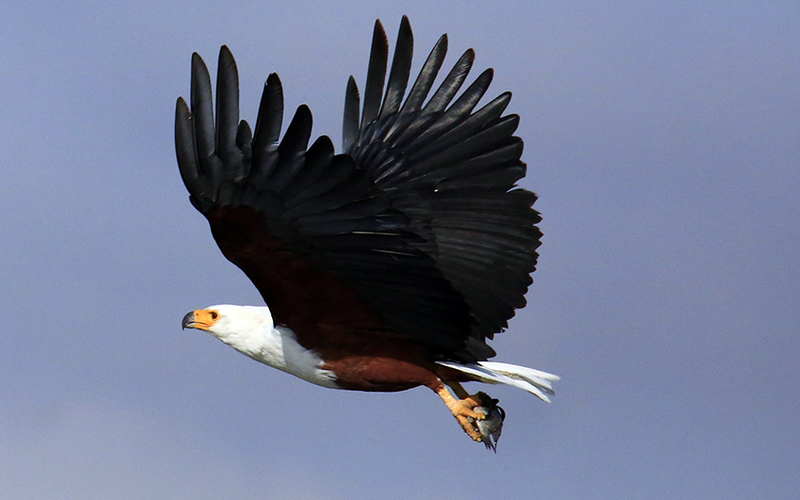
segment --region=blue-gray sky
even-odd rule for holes
[[[0,496],[7,498],[299,499],[410,498],[574,499],[795,498],[800,472],[800,5],[795,2],[325,2],[10,2],[0,5],[0,312]],[[521,184],[539,194],[545,237],[528,305],[494,343],[500,359],[561,374],[551,406],[513,388],[490,387],[509,414],[497,456],[468,440],[436,396],[424,388],[397,394],[366,394],[322,389],[251,361],[202,332],[179,330],[185,312],[217,303],[260,304],[260,298],[244,275],[221,256],[201,215],[190,206],[176,167],[172,136],[175,98],[189,93],[190,54],[199,51],[214,71],[219,45],[228,43],[239,63],[243,118],[254,120],[263,81],[273,70],[282,76],[288,110],[307,102],[315,116],[314,135],[327,134],[339,145],[344,88],[350,73],[363,85],[373,21],[380,17],[393,40],[402,13],[410,16],[417,46],[415,69],[441,33],[450,33],[450,64],[468,47],[476,48],[476,70],[496,68],[491,93],[514,92],[509,111],[520,114],[529,175]]]

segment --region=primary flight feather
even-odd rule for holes
[[[521,139],[513,135],[520,119],[515,115],[502,115],[512,95],[506,92],[475,111],[492,80],[492,69],[484,71],[459,95],[475,58],[471,48],[463,54],[429,98],[447,50],[447,35],[440,37],[408,91],[413,41],[409,20],[403,16],[387,81],[388,42],[381,23],[376,21],[362,108],[358,88],[352,76],[347,84],[343,129],[343,154],[335,154],[331,140],[323,135],[310,145],[312,117],[307,105],[299,107],[281,139],[284,93],[276,73],[266,80],[254,130],[239,117],[237,65],[225,45],[219,55],[215,110],[209,73],[201,57],[193,54],[190,106],[180,97],[176,108],[175,139],[179,169],[194,207],[204,215],[223,254],[249,277],[264,299],[267,307],[220,305],[194,311],[184,316],[183,327],[204,329],[251,358],[325,387],[367,391],[398,391],[420,386],[429,387],[441,397],[466,433],[478,442],[488,438],[479,423],[489,415],[505,415],[485,393],[469,395],[459,383],[469,381],[510,384],[528,391],[548,402],[554,375],[524,367],[487,360],[496,354],[486,342],[507,326],[516,309],[523,307],[540,246],[539,214],[532,208],[536,195],[515,185],[525,174]],[[502,420],[491,427],[499,434]]]

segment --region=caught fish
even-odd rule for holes
[[[481,406],[473,408],[473,411],[487,415],[486,419],[473,422],[481,434],[482,440],[487,449],[492,449],[496,454],[497,444],[502,431],[503,422],[505,418],[505,413],[503,409],[495,404],[499,401],[493,398],[488,406]]]

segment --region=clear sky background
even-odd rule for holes
[[[797,499],[800,470],[800,6],[796,1],[720,2],[449,2],[210,2],[11,1],[0,9],[0,497],[35,499],[402,499]],[[344,88],[351,73],[363,88],[373,22],[381,17],[393,41],[402,14],[409,15],[416,39],[416,70],[441,33],[450,33],[450,65],[469,46],[477,51],[475,75],[488,66],[497,70],[490,96],[509,90],[515,94],[508,111],[520,114],[528,173],[521,185],[538,193],[544,241],[528,304],[493,344],[502,359],[562,375],[551,406],[515,388],[488,387],[509,413],[497,456],[468,440],[437,397],[425,388],[397,394],[365,394],[323,389],[251,361],[200,331],[180,331],[185,312],[219,303],[260,304],[260,298],[245,276],[219,254],[204,218],[190,206],[176,166],[173,143],[174,100],[189,95],[190,53],[198,50],[214,72],[219,45],[228,43],[239,63],[243,116],[253,123],[264,79],[273,70],[282,76],[288,110],[307,102],[315,117],[314,135],[330,134],[339,148]]]

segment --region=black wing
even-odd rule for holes
[[[469,358],[467,350],[457,354],[469,337],[471,325],[469,306],[437,268],[435,259],[425,253],[418,236],[408,231],[409,216],[392,207],[392,198],[375,186],[372,172],[359,168],[348,155],[334,155],[332,143],[325,135],[308,147],[312,118],[307,106],[301,106],[279,142],[283,108],[282,86],[276,74],[270,75],[265,85],[254,133],[245,121],[239,121],[237,68],[229,49],[222,47],[219,58],[216,107],[214,114],[209,73],[202,59],[195,53],[192,60],[191,110],[181,97],[176,106],[176,149],[180,172],[194,206],[209,219],[212,233],[224,255],[247,274],[268,304],[277,323],[293,328],[300,342],[312,345],[329,331],[341,332],[343,328],[381,335],[403,335],[417,340],[444,356]]]
[[[359,94],[352,76],[347,87],[343,131],[344,148],[356,164],[374,177],[376,186],[391,197],[391,206],[409,217],[407,229],[422,237],[411,245],[433,257],[437,268],[466,300],[474,319],[469,350],[478,357],[493,355],[483,340],[502,330],[518,308],[526,306],[525,294],[532,281],[530,274],[535,270],[541,233],[535,225],[541,219],[532,207],[537,195],[514,185],[526,173],[526,165],[520,161],[523,146],[522,139],[513,135],[520,119],[515,115],[502,116],[511,96],[507,91],[473,113],[475,107],[488,88],[493,74],[491,69],[486,70],[453,102],[473,63],[474,54],[471,49],[464,53],[431,97],[425,102],[440,69],[447,49],[447,38],[444,34],[433,48],[403,103],[412,59],[413,39],[408,19],[403,17],[385,93],[383,89],[388,53],[386,35],[379,21],[375,25],[362,114],[359,118]]]

